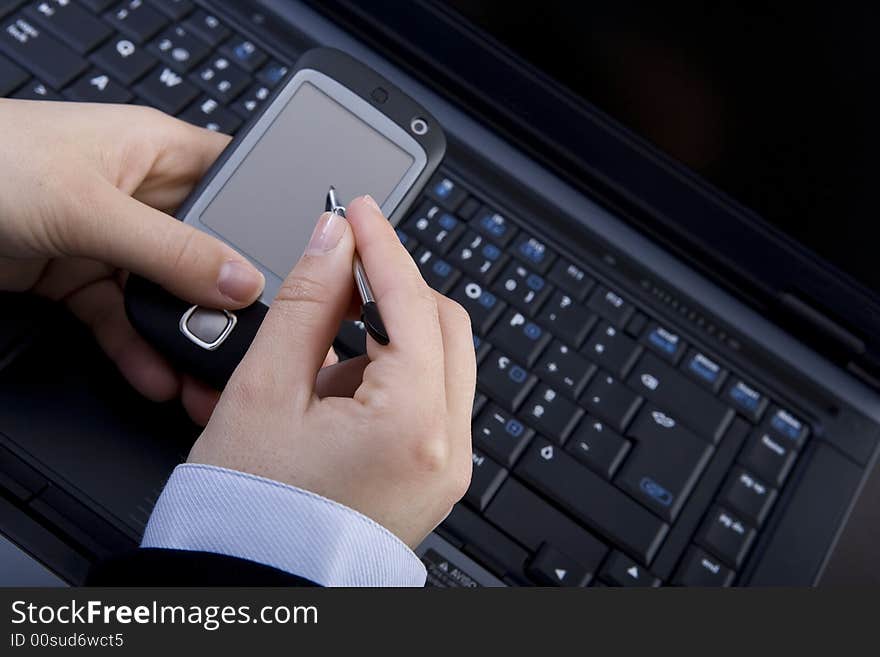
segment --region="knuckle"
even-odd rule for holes
[[[435,433],[417,441],[413,450],[413,459],[419,471],[431,474],[442,474],[447,470],[450,458],[450,445],[443,435]]]

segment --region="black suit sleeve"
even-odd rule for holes
[[[92,569],[86,582],[87,586],[317,586],[314,582],[274,568],[248,560],[207,552],[176,550],[152,548],[140,548],[117,556],[100,563]]]

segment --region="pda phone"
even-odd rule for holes
[[[446,141],[440,125],[425,109],[376,72],[338,50],[319,47],[302,55],[296,68],[266,102],[261,113],[232,141],[177,213],[179,219],[231,245],[251,261],[265,276],[266,286],[261,298],[248,308],[234,311],[190,305],[143,278],[130,276],[125,290],[126,311],[135,329],[180,368],[218,388],[223,387],[246,352],[282,282],[306,248],[317,215],[324,210],[327,191],[332,185],[344,203],[359,195],[371,194],[394,225],[405,215],[445,155]]]

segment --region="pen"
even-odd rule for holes
[[[370,336],[380,344],[387,345],[390,341],[382,319],[363,265],[357,253],[355,253],[353,263],[353,273],[362,304],[361,320]],[[330,186],[325,203],[325,210],[345,218],[345,207],[339,204],[337,200],[335,187]]]

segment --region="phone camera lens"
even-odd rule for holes
[[[428,131],[428,125],[426,121],[420,117],[416,117],[412,119],[410,126],[413,133],[420,136],[426,134]]]
[[[388,93],[385,89],[381,87],[377,87],[370,94],[373,101],[377,104],[382,104],[386,102],[388,98]]]

